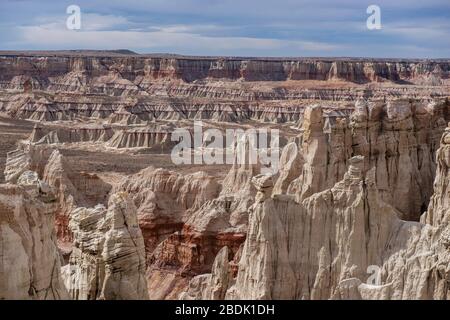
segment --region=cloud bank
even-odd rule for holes
[[[374,3],[362,0],[327,1],[323,0],[309,1],[281,0],[277,1],[255,0],[238,1],[234,0],[172,0],[128,1],[108,0],[38,1],[24,0],[18,1],[2,0],[0,14],[0,49],[9,50],[105,49],[127,48],[141,53],[162,52],[197,55],[265,56],[348,56],[441,58],[450,57],[450,2],[437,0],[423,1],[376,1],[381,10],[382,30],[370,30],[366,28],[367,6]],[[66,29],[66,7],[72,4],[80,5],[82,12],[82,29],[74,31]]]

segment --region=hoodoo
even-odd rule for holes
[[[114,52],[78,52],[24,53],[4,52],[0,54],[0,160],[1,175],[0,196],[0,299],[69,299],[82,300],[155,299],[182,300],[175,314],[205,316],[220,311],[191,305],[186,300],[265,299],[450,299],[450,182],[450,110],[449,95],[450,61],[334,58],[228,58],[145,55]],[[235,305],[232,312],[260,311]],[[173,161],[178,151],[191,161]],[[266,313],[272,310],[270,303],[264,309]]]

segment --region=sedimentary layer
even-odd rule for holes
[[[18,179],[17,184],[6,184],[0,185],[0,277],[0,299],[65,299],[69,297],[61,276],[62,257],[57,246],[57,239],[54,225],[55,221],[56,203],[55,193],[49,185],[38,179],[36,172],[26,171]]]

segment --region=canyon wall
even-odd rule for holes
[[[231,58],[179,57],[153,57],[138,55],[125,57],[91,56],[43,56],[23,55],[19,56],[0,54],[0,80],[3,88],[11,88],[11,84],[23,85],[25,81],[31,82],[31,86],[40,89],[46,88],[55,91],[67,91],[83,89],[86,93],[109,92],[117,95],[136,93],[156,79],[177,79],[187,82],[208,79],[216,79],[254,81],[317,80],[342,80],[354,82],[369,82],[385,80],[400,81],[420,81],[432,76],[436,82],[449,77],[450,65],[447,60],[395,60],[349,59],[301,58],[297,59]],[[112,88],[107,85],[114,83],[119,87]],[[91,84],[89,78],[99,78]]]
[[[81,118],[104,119],[111,123],[142,124],[156,120],[207,119],[230,122],[254,120],[282,123],[299,121],[303,107],[313,100],[330,101],[329,108],[338,106],[337,111],[351,113],[351,108],[344,103],[361,99],[391,99],[395,98],[412,99],[448,99],[450,64],[448,60],[389,60],[326,58],[271,59],[255,58],[219,58],[130,55],[107,55],[81,56],[68,53],[38,56],[24,53],[0,53],[0,111],[12,117],[40,121],[56,121],[73,120]]]
[[[423,221],[443,221],[432,209],[441,206],[443,190],[437,197],[436,180],[445,190],[445,137],[441,138],[446,126],[449,105],[444,102],[425,102],[396,100],[385,102],[356,101],[352,115],[336,113],[330,116],[319,103],[307,107],[299,124],[298,133],[283,149],[280,160],[280,172],[273,176],[261,175],[261,165],[240,164],[236,158],[222,181],[203,172],[186,174],[150,167],[121,180],[113,186],[106,184],[92,174],[79,174],[70,168],[58,148],[68,143],[59,140],[43,142],[35,127],[29,142],[20,144],[20,148],[9,155],[6,169],[8,181],[15,182],[24,171],[33,169],[55,190],[57,238],[72,245],[68,264],[63,268],[66,285],[73,299],[145,298],[142,287],[148,288],[148,297],[155,299],[175,299],[219,298],[242,299],[282,298],[291,299],[371,298],[381,294],[366,287],[367,269],[374,265],[386,269],[382,279],[393,280],[399,267],[390,266],[396,258],[411,251],[410,244],[420,241],[423,230],[428,230]],[[103,286],[108,268],[104,239],[110,227],[106,222],[116,192],[129,194],[128,214],[136,217],[143,246],[131,247],[127,261],[109,262],[122,264],[133,288],[123,289],[113,283],[110,290]],[[245,136],[235,142],[235,148],[248,156],[251,141]],[[419,297],[443,297],[446,286],[439,278],[436,285],[445,288],[428,291]],[[403,298],[414,297],[410,288],[394,292],[383,293],[383,297]],[[85,141],[74,139],[73,143],[89,141],[106,144],[98,134],[90,134]],[[418,221],[432,199],[431,212]],[[125,238],[114,238],[117,243],[129,241]],[[426,240],[424,246],[433,246],[433,240]],[[413,279],[412,286],[424,285]]]
[[[0,127],[7,129],[24,118],[29,126],[30,138],[17,141],[16,150],[8,150],[4,176],[7,184],[0,185],[0,242],[2,263],[0,267],[0,298],[36,299],[450,299],[449,178],[450,64],[448,60],[412,60],[321,58],[283,59],[162,56],[153,55],[46,53],[0,53]],[[263,164],[240,163],[236,153],[229,165],[174,165],[170,158],[173,131],[182,127],[192,135],[193,120],[204,120],[205,127],[220,130],[257,128],[280,130],[279,171],[269,174]],[[249,159],[251,141],[246,135],[226,145]],[[204,142],[201,147],[187,152],[211,151]]]
[[[18,178],[17,184],[6,184],[0,185],[0,277],[0,299],[68,299],[69,296],[63,282],[61,275],[62,258],[57,245],[57,239],[54,225],[55,221],[56,203],[55,193],[49,185],[38,179],[37,173],[30,171],[25,171]]]
[[[148,299],[147,284],[145,273],[146,266],[145,259],[144,240],[137,221],[136,209],[132,201],[126,193],[117,193],[110,196],[107,209],[100,205],[93,208],[77,208],[71,213],[69,226],[74,236],[73,247],[70,257],[69,264],[63,267],[63,275],[66,286],[72,298],[78,300],[138,300]]]
[[[448,184],[449,174],[449,127],[441,138],[441,145],[437,152],[437,170],[431,203],[428,209],[422,216],[421,222],[415,222],[400,220],[398,211],[381,198],[377,187],[376,167],[367,168],[363,156],[352,157],[343,179],[330,188],[313,194],[300,201],[295,195],[283,194],[272,194],[274,182],[271,176],[259,175],[251,179],[258,193],[250,210],[248,234],[242,250],[237,276],[233,276],[228,264],[227,249],[223,248],[217,256],[210,274],[200,275],[192,279],[185,292],[179,296],[183,299],[383,299],[450,299],[449,230]],[[372,270],[376,270],[376,279],[373,283],[369,282]]]

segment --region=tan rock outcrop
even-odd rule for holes
[[[449,130],[448,127],[442,138],[440,147],[437,153],[437,169],[433,192],[427,212],[421,218],[421,229],[409,231],[406,247],[392,254],[379,268],[379,283],[375,285],[366,284],[356,280],[352,280],[351,293],[342,290],[343,284],[339,284],[338,290],[334,298],[373,299],[437,299],[446,300],[450,299],[450,212],[448,201],[450,193],[449,184],[449,172],[450,162],[449,153],[450,147]]]
[[[87,126],[71,128],[63,127],[48,127],[37,125],[35,126],[29,140],[31,143],[42,144],[74,143],[81,142],[105,142],[111,139],[114,133],[110,126]]]
[[[104,182],[95,174],[73,171],[64,158],[59,150],[45,144],[39,145],[20,143],[17,150],[8,153],[5,173],[6,181],[12,183],[16,183],[18,178],[23,173],[30,170],[36,172],[40,178],[53,188],[54,188],[58,206],[56,210],[56,223],[58,238],[64,241],[71,241],[71,236],[68,228],[69,214],[75,207],[94,206],[99,203],[106,203],[108,194],[111,189],[110,185]]]
[[[92,299],[120,300],[129,299],[148,299],[147,284],[145,273],[146,268],[144,242],[137,220],[136,209],[133,202],[126,193],[116,193],[109,198],[108,209],[100,205],[94,208],[78,208],[72,212],[69,225],[74,236],[74,247],[70,257],[69,264],[63,268],[63,275],[66,286],[72,298],[81,300]]]
[[[376,166],[367,170],[366,162],[362,156],[354,157],[349,160],[350,166],[342,181],[338,182],[330,189],[315,193],[299,202],[294,195],[276,194],[271,197],[271,184],[268,176],[254,177],[253,182],[258,190],[257,200],[250,210],[249,228],[243,250],[235,283],[228,288],[226,298],[233,299],[448,299],[450,290],[449,245],[448,171],[449,165],[448,149],[448,128],[441,140],[441,146],[437,153],[438,168],[434,186],[434,192],[428,211],[422,216],[422,223],[399,220],[396,209],[382,200],[377,184]],[[204,298],[198,292],[208,292],[212,289],[211,275],[203,275],[193,279],[183,298]]]
[[[225,297],[226,291],[229,285],[229,282],[232,278],[229,272],[229,267],[228,263],[229,255],[228,247],[224,246],[219,252],[216,257],[212,266],[212,270],[211,274],[203,274],[195,277],[191,280],[187,291],[180,294],[180,300],[223,300]]]
[[[39,174],[38,176],[42,177],[49,158],[54,150],[53,148],[44,146],[35,146],[31,144],[24,143],[20,143],[15,151],[8,152],[4,174],[6,182],[11,183],[16,183],[21,174],[27,171],[33,171]]]
[[[450,187],[450,123],[445,131],[441,140],[440,147],[437,152],[436,159],[437,164],[436,175],[434,182],[434,187],[427,212],[421,217],[421,222],[432,225],[436,227],[447,225],[450,221],[450,196],[449,198]]]
[[[169,235],[176,231],[180,231],[184,223],[191,213],[200,208],[204,203],[217,197],[220,191],[220,186],[216,179],[203,172],[199,172],[188,175],[183,175],[164,169],[157,169],[150,167],[132,176],[125,179],[120,185],[115,187],[114,191],[124,191],[130,194],[137,208],[137,214],[140,226],[144,235],[147,251],[149,254],[153,251],[157,245]]]
[[[449,108],[448,104],[422,103],[411,103],[406,101],[374,102],[369,103],[361,101],[356,103],[356,108],[349,123],[346,118],[324,118],[322,108],[318,105],[306,108],[299,145],[299,151],[305,161],[298,177],[291,182],[287,189],[287,194],[295,194],[299,201],[313,194],[331,187],[342,178],[348,167],[347,159],[354,155],[364,156],[364,168],[376,167],[376,182],[382,199],[399,210],[400,218],[408,220],[419,220],[419,216],[426,208],[432,192],[433,179],[436,164],[434,159],[441,135],[445,128]],[[288,170],[286,166],[281,170]],[[282,184],[285,178],[278,183]]]
[[[258,139],[256,135],[243,133],[245,134],[235,136],[233,144],[230,151],[233,157],[233,161],[231,169],[228,172],[223,182],[222,195],[241,193],[241,195],[254,195],[256,191],[251,183],[251,178],[261,172],[261,167],[258,151]]]
[[[4,179],[10,184],[0,186],[0,255],[0,298],[54,299],[71,297],[81,299],[449,299],[449,260],[449,131],[444,131],[450,118],[448,85],[450,68],[448,59],[431,60],[322,58],[278,58],[190,57],[171,55],[140,55],[122,51],[114,52],[0,52],[0,139],[8,139],[0,151],[0,162],[13,147],[15,137],[23,139],[31,132],[29,139],[17,141],[17,150],[8,153]],[[200,164],[176,166],[166,162],[175,143],[170,140],[176,127],[191,130],[193,120],[202,120],[209,129],[279,129],[282,150],[278,168],[271,175],[252,149],[258,144],[249,136],[236,134],[235,141],[224,150],[208,145],[215,137],[207,132],[201,145],[190,150],[194,156],[203,151],[234,156],[231,168],[220,165],[196,173]],[[63,275],[69,296],[60,279],[60,251],[65,260]],[[150,167],[138,172],[149,165],[162,166],[171,170]],[[277,149],[262,146],[270,154]]]
[[[68,299],[69,297],[61,277],[61,263],[62,259],[57,246],[57,239],[54,226],[55,212],[57,207],[54,195],[50,187],[38,179],[36,172],[26,171],[18,179],[18,185],[6,184],[0,186],[0,288],[0,299]]]
[[[162,130],[157,130],[142,128],[139,129],[130,129],[118,130],[111,138],[106,145],[109,147],[121,149],[122,148],[150,148],[157,151],[162,152],[168,152],[177,144],[171,141],[171,132]]]
[[[56,218],[56,224],[59,239],[63,241],[72,241],[71,233],[68,226],[69,221],[72,210],[78,207],[85,207],[94,206],[97,204],[106,204],[107,198],[112,186],[106,183],[95,174],[74,172],[70,167],[60,152],[56,149],[50,156],[44,170],[43,179],[50,185],[56,189],[59,206]]]
[[[216,179],[202,172],[187,175],[183,175],[163,169],[148,168],[135,175],[124,180],[117,190],[124,190],[133,195],[133,199],[138,208],[139,225],[143,231],[148,259],[150,265],[147,272],[150,298],[155,299],[177,298],[178,294],[183,291],[191,277],[209,270],[218,251],[224,246],[230,246],[230,257],[237,251],[244,240],[247,221],[247,210],[252,201],[251,197],[219,196],[220,186]]]
[[[279,194],[286,193],[289,187],[293,181],[299,177],[302,171],[304,163],[304,159],[302,155],[299,151],[299,148],[295,142],[291,142],[283,148],[280,156],[279,167],[279,175],[274,187],[274,193]]]
[[[20,81],[16,77],[26,75],[41,84],[45,84],[53,90],[70,91],[102,92],[116,95],[135,94],[143,88],[150,87],[154,81],[160,79],[175,80],[179,79],[185,82],[192,82],[196,80],[214,79],[256,81],[311,80],[334,80],[338,79],[355,82],[386,81],[422,81],[431,75],[439,79],[448,77],[449,61],[392,60],[376,61],[369,59],[321,59],[317,58],[285,59],[264,58],[260,59],[191,57],[155,56],[151,57],[134,55],[118,57],[107,53],[102,56],[77,56],[59,53],[46,57],[30,55],[24,56],[12,53],[0,56],[3,88],[13,88],[8,82],[16,79],[14,83],[20,86],[24,84],[24,80]]]

